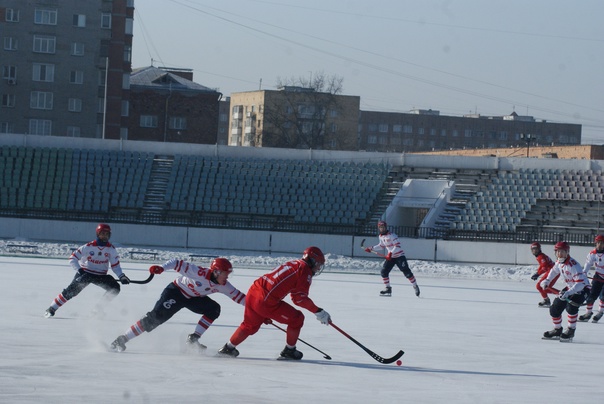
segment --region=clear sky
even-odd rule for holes
[[[361,96],[361,110],[406,112],[413,108],[434,109],[445,115],[460,116],[464,114],[505,115],[512,112],[550,121],[582,124],[583,144],[604,144],[604,1],[586,0],[571,3],[558,0],[505,1],[365,0],[234,0],[218,2],[207,0],[137,0],[135,6],[133,68],[153,65],[194,69],[194,82],[219,90],[226,96],[236,92],[274,88],[278,78],[307,77],[319,73],[343,77],[343,94]]]

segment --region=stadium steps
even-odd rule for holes
[[[143,215],[148,216],[161,216],[164,212],[166,208],[165,197],[170,176],[174,162],[174,156],[164,155],[155,155],[153,161],[151,172],[147,188],[145,193],[143,205]]]

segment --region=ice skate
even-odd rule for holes
[[[593,323],[598,323],[598,322],[602,317],[604,315],[604,311],[600,311],[593,317],[592,322]]]
[[[208,347],[203,344],[199,343],[199,339],[200,337],[197,333],[192,333],[187,336],[186,344],[189,349],[193,350],[197,350],[201,352],[205,351]]]
[[[55,315],[56,311],[54,308],[50,307],[45,311],[44,317],[47,318],[53,317]]]
[[[581,315],[578,317],[578,321],[582,322],[586,322],[591,318],[593,313],[591,312],[586,312],[585,314]]]
[[[554,329],[550,331],[546,331],[543,335],[542,339],[559,339],[562,333],[562,328],[554,328]]]
[[[420,295],[420,289],[418,285],[416,283],[414,286],[413,284],[414,291],[416,296],[419,297]]]
[[[380,291],[380,296],[388,297],[392,296],[391,295],[392,288],[390,286],[386,286],[384,290]]]
[[[548,296],[544,300],[538,303],[538,306],[544,308],[549,308],[551,306],[551,302]]]
[[[114,351],[118,352],[122,352],[126,350],[126,346],[127,338],[123,335],[119,335],[111,344],[111,349]]]
[[[230,348],[227,342],[218,352],[219,354],[227,356],[236,357],[239,355],[239,351],[234,347]]]
[[[303,356],[303,353],[299,351],[294,347],[295,348],[290,348],[286,346],[282,351],[280,355],[279,359],[284,359],[301,360]]]
[[[575,333],[575,329],[573,328],[567,328],[560,336],[560,342],[572,342]]]

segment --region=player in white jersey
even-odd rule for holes
[[[169,260],[161,266],[155,265],[151,266],[149,270],[152,274],[160,274],[165,270],[174,270],[181,275],[173,281],[167,285],[153,309],[126,330],[124,334],[117,337],[110,346],[119,353],[126,349],[125,343],[145,332],[150,332],[168,320],[184,307],[195,313],[201,315],[194,332],[187,337],[187,345],[201,351],[207,347],[197,341],[220,315],[221,306],[207,295],[214,293],[222,293],[241,305],[245,305],[245,295],[226,280],[233,270],[231,263],[225,258],[215,258],[209,268],[200,267],[186,261],[174,259]]]
[[[585,264],[583,268],[586,275],[587,275],[590,269],[594,268],[595,272],[591,284],[591,291],[586,301],[586,313],[580,316],[579,317],[579,321],[586,322],[592,317],[592,312],[595,301],[599,298],[599,311],[594,317],[592,321],[597,323],[602,317],[604,314],[604,235],[597,235],[594,240],[596,248],[588,253]]]
[[[103,306],[120,293],[120,285],[113,276],[107,274],[110,267],[122,284],[129,284],[130,280],[122,271],[117,250],[109,241],[111,234],[111,227],[106,224],[99,224],[96,229],[97,239],[80,247],[73,252],[69,260],[70,266],[77,272],[73,280],[54,300],[45,313],[46,318],[54,316],[57,310],[68,301],[79,294],[86,287],[92,283],[106,290],[103,300],[97,306],[96,311],[101,311]]]
[[[567,242],[557,242],[554,247],[555,254],[557,259],[555,264],[550,271],[546,279],[542,281],[541,285],[545,290],[555,277],[559,275],[566,282],[566,287],[561,290],[559,296],[555,298],[550,307],[550,313],[554,325],[554,329],[550,331],[546,331],[543,336],[544,339],[559,339],[563,342],[567,342],[572,341],[575,333],[577,318],[580,305],[584,302],[590,288],[588,279],[580,264],[569,255],[570,247]],[[568,327],[563,333],[562,328],[562,314],[565,309],[567,313]]]
[[[395,265],[400,269],[412,285],[416,296],[420,297],[420,290],[415,278],[409,266],[397,235],[389,231],[385,221],[379,221],[377,225],[379,233],[379,244],[364,249],[368,253],[379,249],[387,251],[381,272],[382,280],[386,288],[380,292],[380,296],[391,296],[392,287],[390,286],[389,274]]]

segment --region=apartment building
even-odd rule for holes
[[[416,152],[436,150],[502,148],[524,145],[581,145],[581,125],[539,121],[530,116],[520,116],[514,112],[509,115],[497,116],[468,115],[461,117],[439,115],[439,111],[431,110],[413,110],[408,113],[369,111],[361,111],[359,122],[359,149],[368,151],[391,152]]]
[[[318,92],[313,89],[293,86],[287,86],[276,90],[262,90],[246,92],[232,93],[230,98],[229,145],[238,146],[295,148],[335,150],[357,150],[357,143],[360,96],[335,95],[328,93]]]
[[[0,3],[0,66],[1,70],[0,91],[0,133],[21,133],[43,135],[119,139],[128,137],[129,83],[131,64],[134,0],[46,0],[42,1],[4,0]]]

